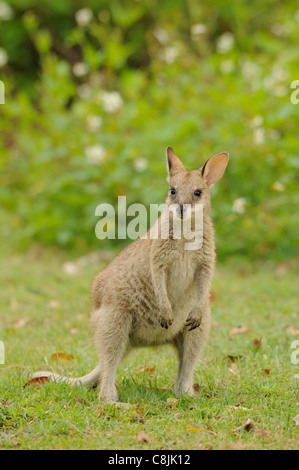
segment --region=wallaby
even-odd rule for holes
[[[80,378],[66,378],[53,373],[45,372],[34,373],[34,377],[47,376],[52,380],[65,381],[75,384],[89,385],[95,383],[100,385],[99,399],[109,403],[117,402],[118,397],[115,383],[117,367],[124,356],[132,347],[149,346],[171,343],[177,349],[179,361],[179,369],[175,392],[178,397],[183,393],[193,395],[193,374],[196,363],[207,341],[210,328],[210,289],[215,259],[214,232],[210,214],[211,205],[210,192],[214,184],[222,177],[229,159],[228,153],[222,152],[213,156],[199,169],[188,171],[169,146],[166,151],[169,189],[166,201],[166,207],[176,204],[178,209],[169,220],[169,238],[163,238],[161,229],[157,238],[150,237],[150,232],[145,236],[134,241],[124,249],[95,278],[92,285],[92,297],[91,326],[95,336],[95,343],[99,356],[99,364],[92,372]],[[183,220],[185,216],[185,207],[191,207],[191,216],[199,203],[203,209],[203,234],[201,248],[193,250],[186,250],[184,237],[174,238],[172,229],[175,218]],[[161,227],[162,214],[156,223],[156,227]]]

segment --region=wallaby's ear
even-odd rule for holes
[[[209,159],[202,168],[202,175],[206,180],[208,187],[211,188],[223,175],[227,165],[229,158],[229,154],[226,152],[220,152]]]
[[[172,148],[172,147],[168,146],[166,150],[167,164],[168,173],[170,173],[177,169],[184,169],[184,167],[182,163],[178,157],[177,157]]]

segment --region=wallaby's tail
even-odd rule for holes
[[[64,382],[68,383],[72,385],[81,385],[86,386],[92,384],[98,384],[100,377],[100,369],[98,365],[94,370],[84,376],[77,378],[70,378],[62,376],[58,374],[46,371],[40,371],[36,372],[31,375],[32,378],[47,377],[49,381],[58,382]]]

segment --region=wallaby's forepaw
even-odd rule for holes
[[[189,315],[185,323],[185,325],[188,329],[188,331],[190,331],[194,330],[194,329],[199,327],[201,323],[201,318],[196,318]]]
[[[161,314],[158,319],[159,322],[162,328],[168,329],[172,324],[173,322],[173,318],[169,316]]]

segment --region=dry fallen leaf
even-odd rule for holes
[[[144,410],[145,409],[141,408],[137,405],[134,409],[135,412],[136,410],[136,412],[141,414]]]
[[[248,432],[254,428],[254,425],[250,418],[249,418],[245,424],[244,427],[243,425],[245,431]]]
[[[96,416],[99,418],[105,417],[107,421],[110,421],[113,417],[113,415],[108,413],[104,411],[100,411],[100,413]]]
[[[36,377],[31,379],[24,384],[23,387],[24,388],[30,385],[35,388],[39,387],[43,384],[49,380],[49,377],[45,376],[40,376],[42,377]]]
[[[193,388],[195,392],[199,392],[200,388],[200,387],[199,383],[194,383],[193,386]]]
[[[247,445],[245,444],[238,443],[234,443],[233,442],[232,447],[237,450],[242,450],[247,448]]]
[[[234,363],[231,363],[229,367],[229,371],[233,373],[237,373],[238,369],[238,368],[237,364],[233,362]]]
[[[77,275],[80,271],[79,267],[74,263],[72,262],[65,262],[62,266],[63,271],[72,276]]]
[[[291,420],[295,421],[295,422],[298,427],[299,423],[299,414],[297,415]]]
[[[151,440],[150,436],[145,433],[144,430],[140,430],[138,433],[138,435],[136,437],[139,442],[146,442],[150,443],[151,441]]]
[[[141,424],[145,424],[145,418],[144,418],[141,416],[136,416],[131,418],[130,417],[130,422],[140,422]]]
[[[215,433],[209,429],[208,428],[204,429],[206,428],[186,428],[186,432],[207,432],[213,435],[216,435],[216,433]]]
[[[109,406],[113,406],[116,409],[125,409],[129,410],[130,409],[134,406],[129,403],[125,402],[106,402],[105,404]]]
[[[238,406],[233,405],[229,405],[228,408],[231,410],[247,410],[249,409],[240,405]]]
[[[251,419],[249,417],[246,422],[239,427],[234,430],[233,432],[236,433],[240,432],[241,430],[245,430],[247,432],[251,431],[254,427],[254,425]]]
[[[233,355],[234,354],[228,355],[224,357],[228,360],[228,362],[236,363],[236,362],[241,360],[243,357],[243,355],[237,354]]]
[[[277,264],[277,265],[274,272],[275,276],[279,277],[283,276],[287,273],[288,269],[288,267],[286,263],[280,262],[282,263]]]
[[[152,368],[146,367],[148,368],[142,367],[139,368],[140,372],[154,372],[156,367],[154,365]]]
[[[244,326],[240,326],[235,328],[234,328],[230,330],[229,334],[231,335],[240,334],[244,334],[248,333],[249,330],[248,327]]]
[[[19,320],[15,323],[14,324],[14,328],[21,328],[25,326],[29,321],[29,319],[25,318]]]
[[[89,402],[86,400],[82,398],[78,398],[76,401],[77,403],[85,406],[90,406],[90,402]]]
[[[54,360],[59,361],[57,360],[64,362],[68,362],[72,359],[74,359],[74,356],[70,355],[67,355],[63,352],[59,352],[51,354],[51,360]]]
[[[287,332],[293,336],[299,336],[299,329],[295,328],[292,324],[288,329]]]
[[[186,432],[191,432],[189,431],[194,432],[205,432],[208,430],[201,428],[188,428],[187,427]]]
[[[241,406],[244,402],[243,400],[242,402],[236,403],[238,404],[231,405],[231,406],[236,408]]]
[[[174,398],[167,398],[166,403],[167,406],[174,406],[178,403],[178,399]]]
[[[262,371],[264,371],[265,375],[268,376],[269,376],[270,372],[271,369],[265,368],[263,368]]]
[[[255,434],[256,432],[256,435],[263,437],[270,437],[272,435],[271,432],[271,431],[264,429],[256,429]]]
[[[261,348],[262,342],[262,338],[258,339],[253,339],[253,345],[257,347],[258,349]]]

